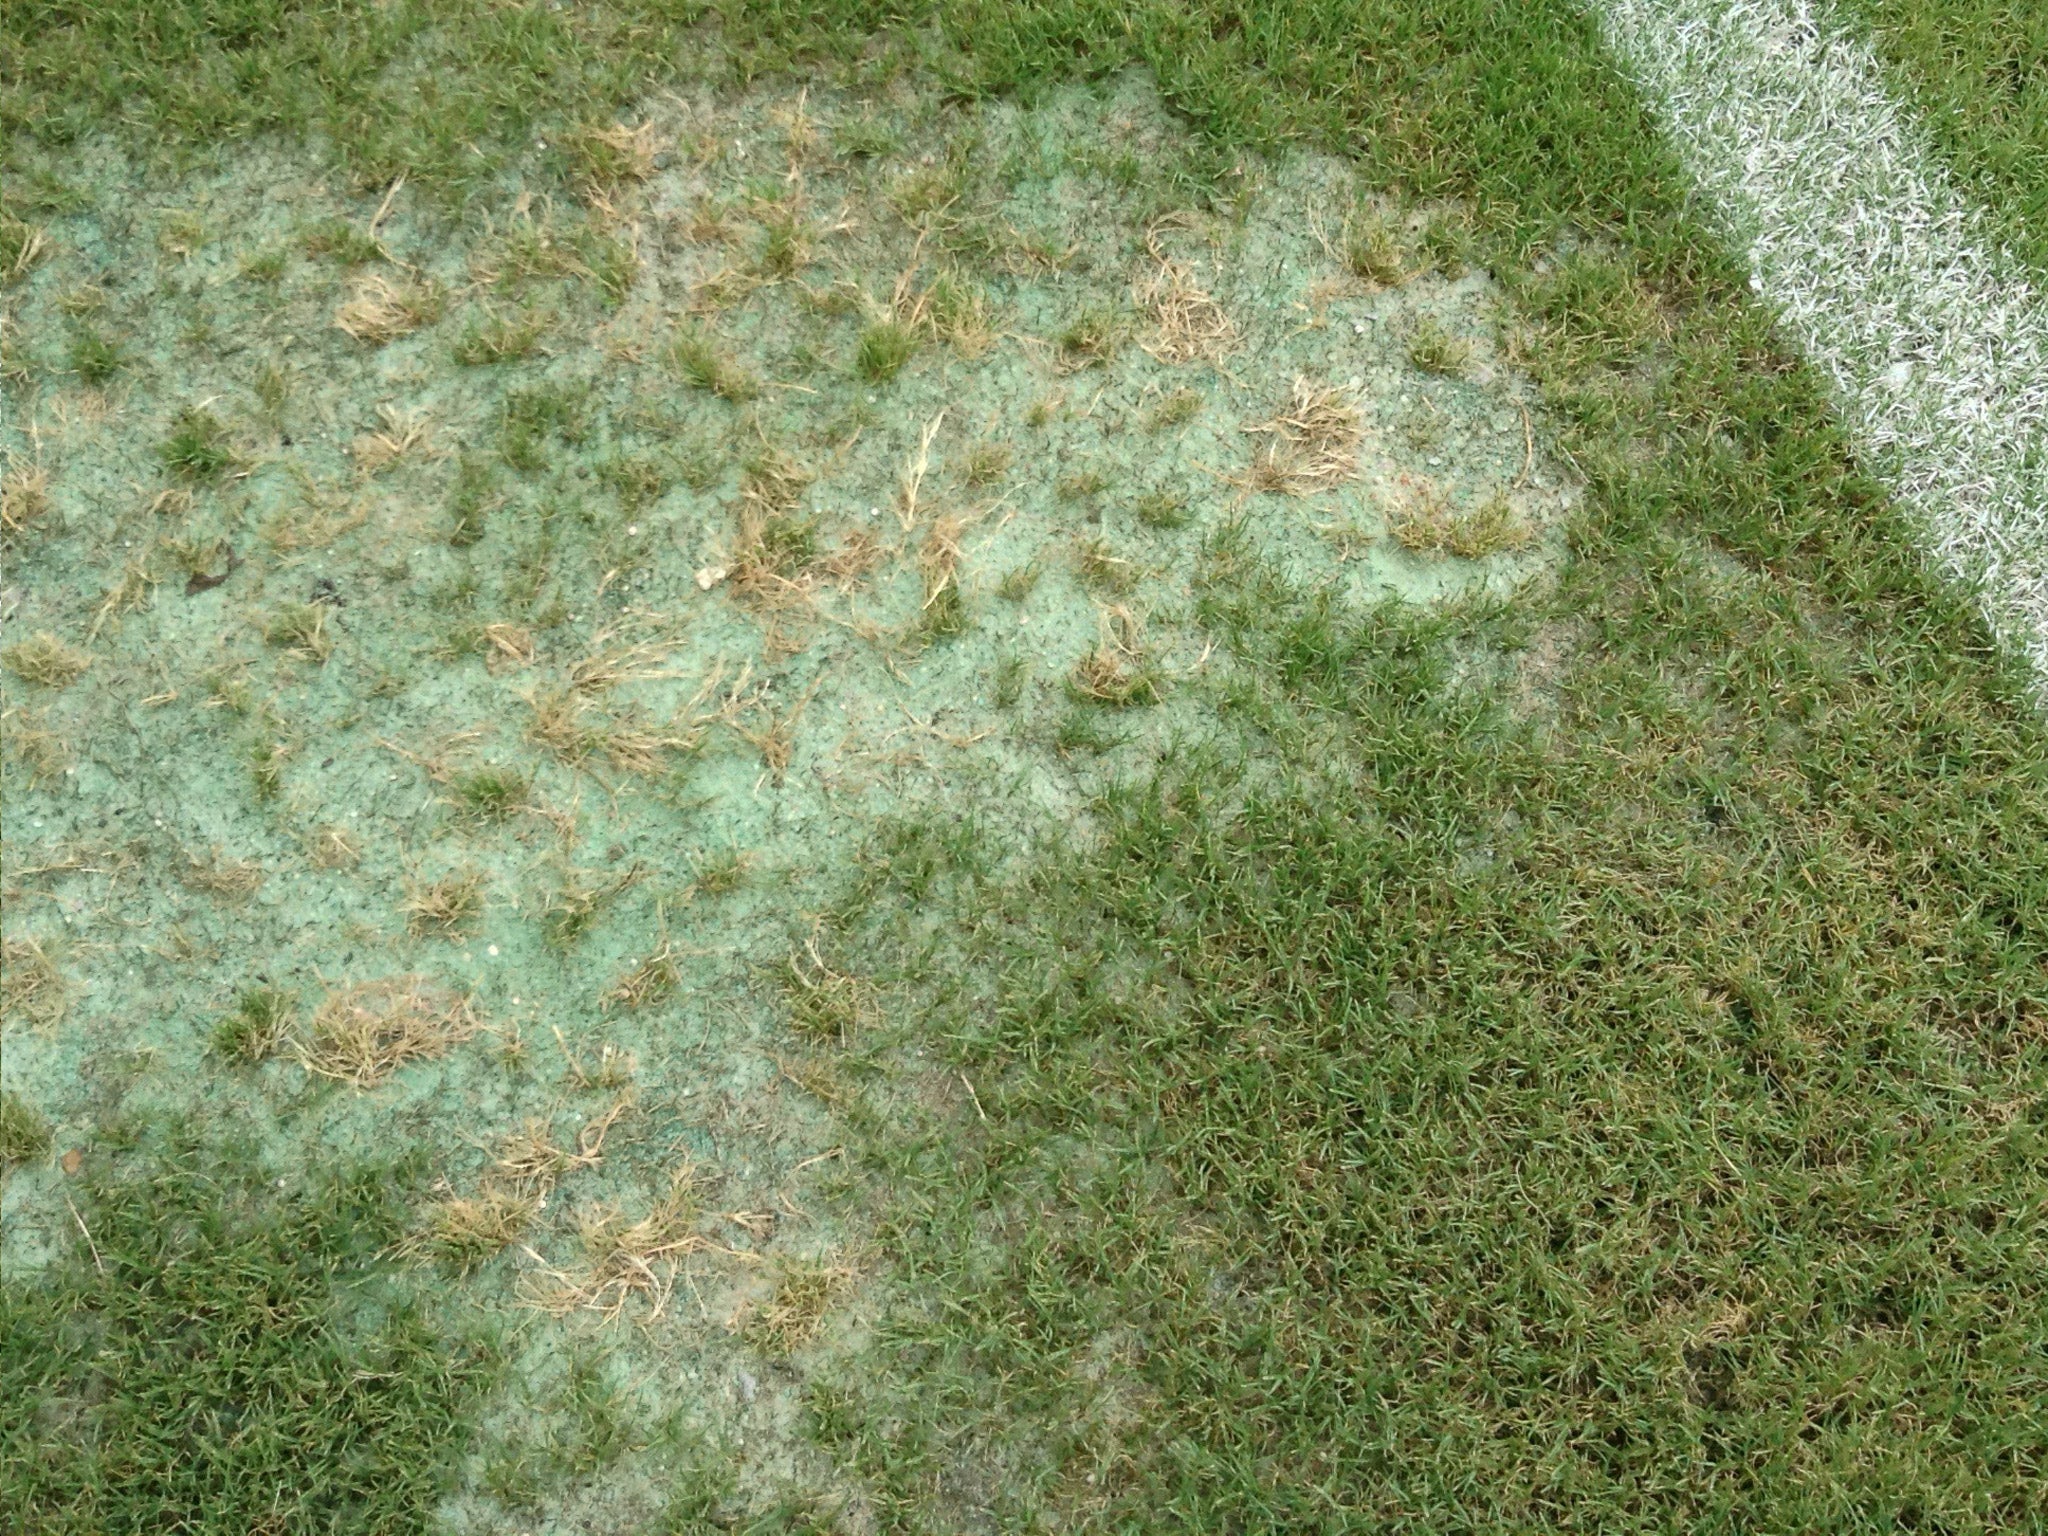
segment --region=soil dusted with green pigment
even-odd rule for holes
[[[243,148],[170,182],[102,144],[61,157],[75,197],[7,297],[5,1082],[23,1156],[4,1189],[6,1270],[30,1277],[89,1226],[68,1191],[110,1156],[107,1126],[168,1114],[251,1139],[283,1189],[362,1160],[409,1158],[409,1207],[386,1248],[459,1314],[505,1329],[512,1362],[444,1515],[454,1530],[629,1529],[696,1457],[739,1508],[829,1481],[793,1429],[809,1361],[860,1336],[884,1254],[858,1219],[833,1080],[807,1063],[907,1006],[841,944],[835,903],[921,898],[894,856],[884,899],[867,868],[905,834],[1041,848],[1079,837],[1103,788],[1214,737],[1236,663],[1199,621],[1200,570],[1255,560],[1354,613],[1392,597],[1434,606],[1545,580],[1578,492],[1512,359],[1495,289],[1433,237],[1456,213],[1361,198],[1341,163],[1306,155],[1212,165],[1133,76],[1108,89],[962,109],[906,86],[861,104],[819,91],[668,95],[625,123],[562,143],[580,198],[502,186],[456,219],[399,186],[353,197],[283,150]]]

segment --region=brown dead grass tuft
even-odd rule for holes
[[[350,1083],[360,1089],[375,1086],[408,1061],[438,1059],[481,1027],[469,1000],[431,986],[420,976],[406,975],[347,986],[329,994],[315,1014],[298,1053],[303,1064],[313,1074]]]
[[[433,933],[446,937],[456,937],[483,912],[484,877],[478,870],[466,869],[427,884],[410,884],[402,909],[406,916],[409,931],[417,935]]]
[[[422,412],[409,412],[389,404],[378,406],[381,429],[360,434],[351,442],[350,451],[359,474],[376,475],[414,454],[430,454],[433,450],[431,424]]]
[[[603,995],[602,1002],[607,1009],[615,1006],[634,1009],[646,1006],[667,996],[681,983],[681,971],[676,948],[665,937],[660,946],[619,978]]]
[[[0,477],[0,535],[13,536],[23,532],[32,523],[46,514],[50,504],[48,492],[49,478],[47,471],[39,464],[15,461],[10,458],[9,466]]]
[[[350,298],[337,309],[333,325],[355,340],[371,346],[381,346],[434,322],[440,315],[444,300],[437,286],[408,277],[394,278],[375,272],[358,280]]]
[[[187,852],[185,865],[179,870],[179,878],[187,887],[227,900],[236,901],[246,899],[265,882],[266,873],[257,863],[228,859],[217,846],[203,856]]]
[[[39,941],[28,937],[13,937],[0,944],[0,1018],[22,1018],[38,1024],[50,1024],[63,1014],[67,992],[62,976]]]
[[[1143,348],[1159,360],[1176,365],[1201,360],[1218,362],[1228,353],[1236,336],[1235,325],[1219,303],[1195,281],[1192,269],[1168,256],[1159,241],[1165,222],[1147,230],[1147,248],[1155,269],[1132,288],[1136,307],[1150,314],[1157,329],[1154,339]]]
[[[1069,686],[1081,698],[1120,707],[1158,702],[1162,692],[1156,672],[1146,656],[1140,620],[1127,608],[1118,606],[1101,611],[1101,644],[1077,663]]]
[[[412,1259],[437,1259],[452,1265],[460,1273],[467,1276],[520,1238],[541,1210],[544,1200],[542,1193],[491,1186],[472,1197],[451,1196],[430,1204],[420,1225],[392,1249],[397,1256]]]
[[[543,1269],[549,1283],[529,1282],[528,1303],[558,1316],[584,1310],[596,1313],[607,1321],[616,1321],[637,1296],[649,1303],[648,1321],[659,1317],[667,1306],[680,1260],[714,1245],[696,1230],[701,1214],[700,1182],[693,1168],[686,1165],[673,1173],[668,1191],[638,1221],[630,1221],[619,1207],[601,1204],[587,1208],[576,1218],[586,1261],[574,1271]]]
[[[1357,473],[1357,451],[1362,435],[1362,412],[1346,390],[1297,377],[1287,407],[1274,419],[1246,426],[1245,432],[1270,439],[1256,456],[1248,483],[1252,489],[1298,496],[1328,491]]]
[[[857,1278],[857,1270],[846,1264],[798,1260],[784,1262],[772,1296],[764,1303],[747,1308],[739,1316],[737,1330],[747,1343],[771,1356],[786,1356],[815,1338],[833,1302]]]
[[[0,663],[26,682],[53,689],[63,689],[76,681],[90,667],[92,659],[89,654],[63,641],[50,632],[42,631],[0,652]]]

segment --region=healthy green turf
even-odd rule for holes
[[[74,1203],[78,1239],[65,1263],[0,1289],[0,1501],[9,1529],[32,1533],[206,1532],[381,1533],[428,1530],[466,1441],[472,1408],[494,1372],[481,1341],[449,1338],[396,1286],[377,1253],[402,1233],[404,1214],[390,1169],[348,1168],[312,1178],[276,1178],[246,1146],[158,1136],[113,1164],[111,1143],[94,1149]]]
[[[2048,9],[2027,0],[1843,0],[1843,13],[1863,25],[1903,99],[1915,106],[1962,182],[1987,210],[2000,234],[2040,271],[2048,272]]]
[[[2039,1523],[2047,1450],[2048,740],[2020,675],[1993,653],[1967,599],[1928,576],[1896,511],[1851,462],[1820,391],[1683,209],[1681,182],[1640,108],[1562,0],[1256,4],[741,5],[721,33],[736,74],[803,66],[870,90],[927,69],[973,95],[1146,65],[1212,146],[1211,197],[1243,148],[1298,137],[1353,153],[1369,179],[1454,203],[1437,259],[1486,262],[1514,297],[1521,353],[1590,486],[1560,578],[1501,607],[1363,611],[1279,578],[1254,537],[1212,534],[1198,594],[1212,636],[1243,663],[1203,699],[1225,732],[1113,791],[1058,839],[1005,851],[945,806],[878,843],[824,941],[904,1004],[864,1037],[808,1028],[789,1061],[831,1101],[867,1174],[886,1305],[807,1399],[808,1432],[840,1462],[833,1492],[882,1529],[1469,1530],[2014,1530]],[[148,48],[117,39],[118,12],[26,5],[9,12],[6,126],[96,123],[115,107],[184,146],[271,126],[310,128],[371,182],[402,171],[460,192],[544,121],[580,122],[655,79],[683,17],[617,7],[401,7],[312,13],[176,6]],[[29,1329],[18,1358],[56,1371],[53,1335]],[[2026,141],[2027,117],[1981,119]]]

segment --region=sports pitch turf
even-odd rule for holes
[[[206,1529],[2022,1529],[2038,1521],[2048,1416],[2042,1152],[2048,984],[2048,744],[2027,676],[1938,577],[1702,224],[1650,120],[1567,5],[829,7],[191,6],[23,5],[7,15],[8,318],[6,1247],[0,1500],[32,1530]]]

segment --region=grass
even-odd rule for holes
[[[2048,58],[2048,14],[2020,0],[1847,0],[1837,9],[1860,24],[1889,71],[1899,98],[1914,104],[1961,184],[1987,209],[2000,236],[2042,274],[2048,274],[2048,80],[2041,63]]]
[[[854,1353],[806,1378],[808,1430],[887,1528],[1580,1530],[2026,1528],[2045,1454],[2041,1173],[2048,743],[2019,676],[1997,657],[1966,601],[1929,579],[1896,512],[1850,460],[1823,396],[1686,213],[1682,181],[1573,5],[1437,0],[939,4],[907,14],[956,92],[986,93],[1143,64],[1220,153],[1292,139],[1353,154],[1364,188],[1456,203],[1420,243],[1439,269],[1483,261],[1499,277],[1547,418],[1588,480],[1556,586],[1440,614],[1354,611],[1290,583],[1243,544],[1213,539],[1194,600],[1217,648],[1216,669],[1172,678],[1215,736],[1111,793],[995,880],[996,832],[935,814],[876,844],[826,941],[861,958],[858,984],[809,964],[789,1006],[806,1047],[845,1056],[844,1140],[880,1192],[870,1213],[895,1286]],[[36,3],[9,14],[4,129],[21,143],[57,143],[119,102],[136,129],[203,141],[272,127],[320,132],[368,186],[402,170],[455,196],[525,151],[542,116],[595,124],[658,76],[692,16],[647,5],[352,5],[276,14],[154,1],[124,16]],[[695,1191],[681,1183],[643,1216],[594,1208],[562,1310],[660,1306],[674,1262],[700,1245]],[[725,36],[736,70],[903,68],[866,0],[731,6]],[[1098,754],[1159,688],[1129,618],[1068,676],[1059,750]],[[1358,427],[1334,398],[1299,397],[1266,424],[1276,489],[1328,490]],[[392,1005],[353,997],[369,1028],[333,1075],[372,1082],[445,1004]],[[567,947],[618,889],[568,870],[545,921]],[[716,340],[691,330],[672,357],[691,387],[741,399]],[[47,1315],[10,1311],[6,1360],[62,1361]],[[1116,316],[1060,339],[1064,364],[1084,368],[1120,335]],[[299,1437],[315,1477],[267,1467],[264,1489],[320,1487],[322,1436]],[[935,218],[957,192],[946,166],[904,197]],[[439,1466],[440,1447],[391,1437],[368,1447]],[[330,1406],[384,1390],[375,1372],[337,1382]],[[1194,416],[1170,394],[1143,424],[1165,432]],[[120,1226],[83,1210],[103,1257]]]
[[[266,984],[245,988],[237,996],[234,1008],[215,1023],[210,1042],[215,1054],[246,1065],[258,1065],[279,1050],[287,1041],[297,1010],[297,997],[289,990]]]
[[[915,355],[917,348],[916,336],[910,329],[896,322],[885,320],[867,326],[861,333],[856,347],[855,368],[861,377],[872,383],[885,383],[894,379]]]
[[[236,461],[226,425],[202,406],[182,410],[173,423],[171,431],[159,446],[158,455],[165,468],[188,481],[208,481],[217,479]]]
[[[26,1531],[57,1533],[175,1528],[198,1533],[337,1530],[427,1532],[449,1487],[473,1406],[496,1369],[480,1340],[449,1337],[388,1281],[378,1252],[400,1234],[396,1174],[352,1165],[322,1176],[279,1179],[246,1148],[165,1136],[141,1150],[96,1146],[86,1162],[67,1251],[51,1270],[0,1286],[0,1387],[12,1409],[0,1425],[0,1499]]]
[[[8,1169],[37,1160],[48,1152],[52,1144],[51,1128],[41,1114],[13,1090],[0,1091],[0,1169]]]

